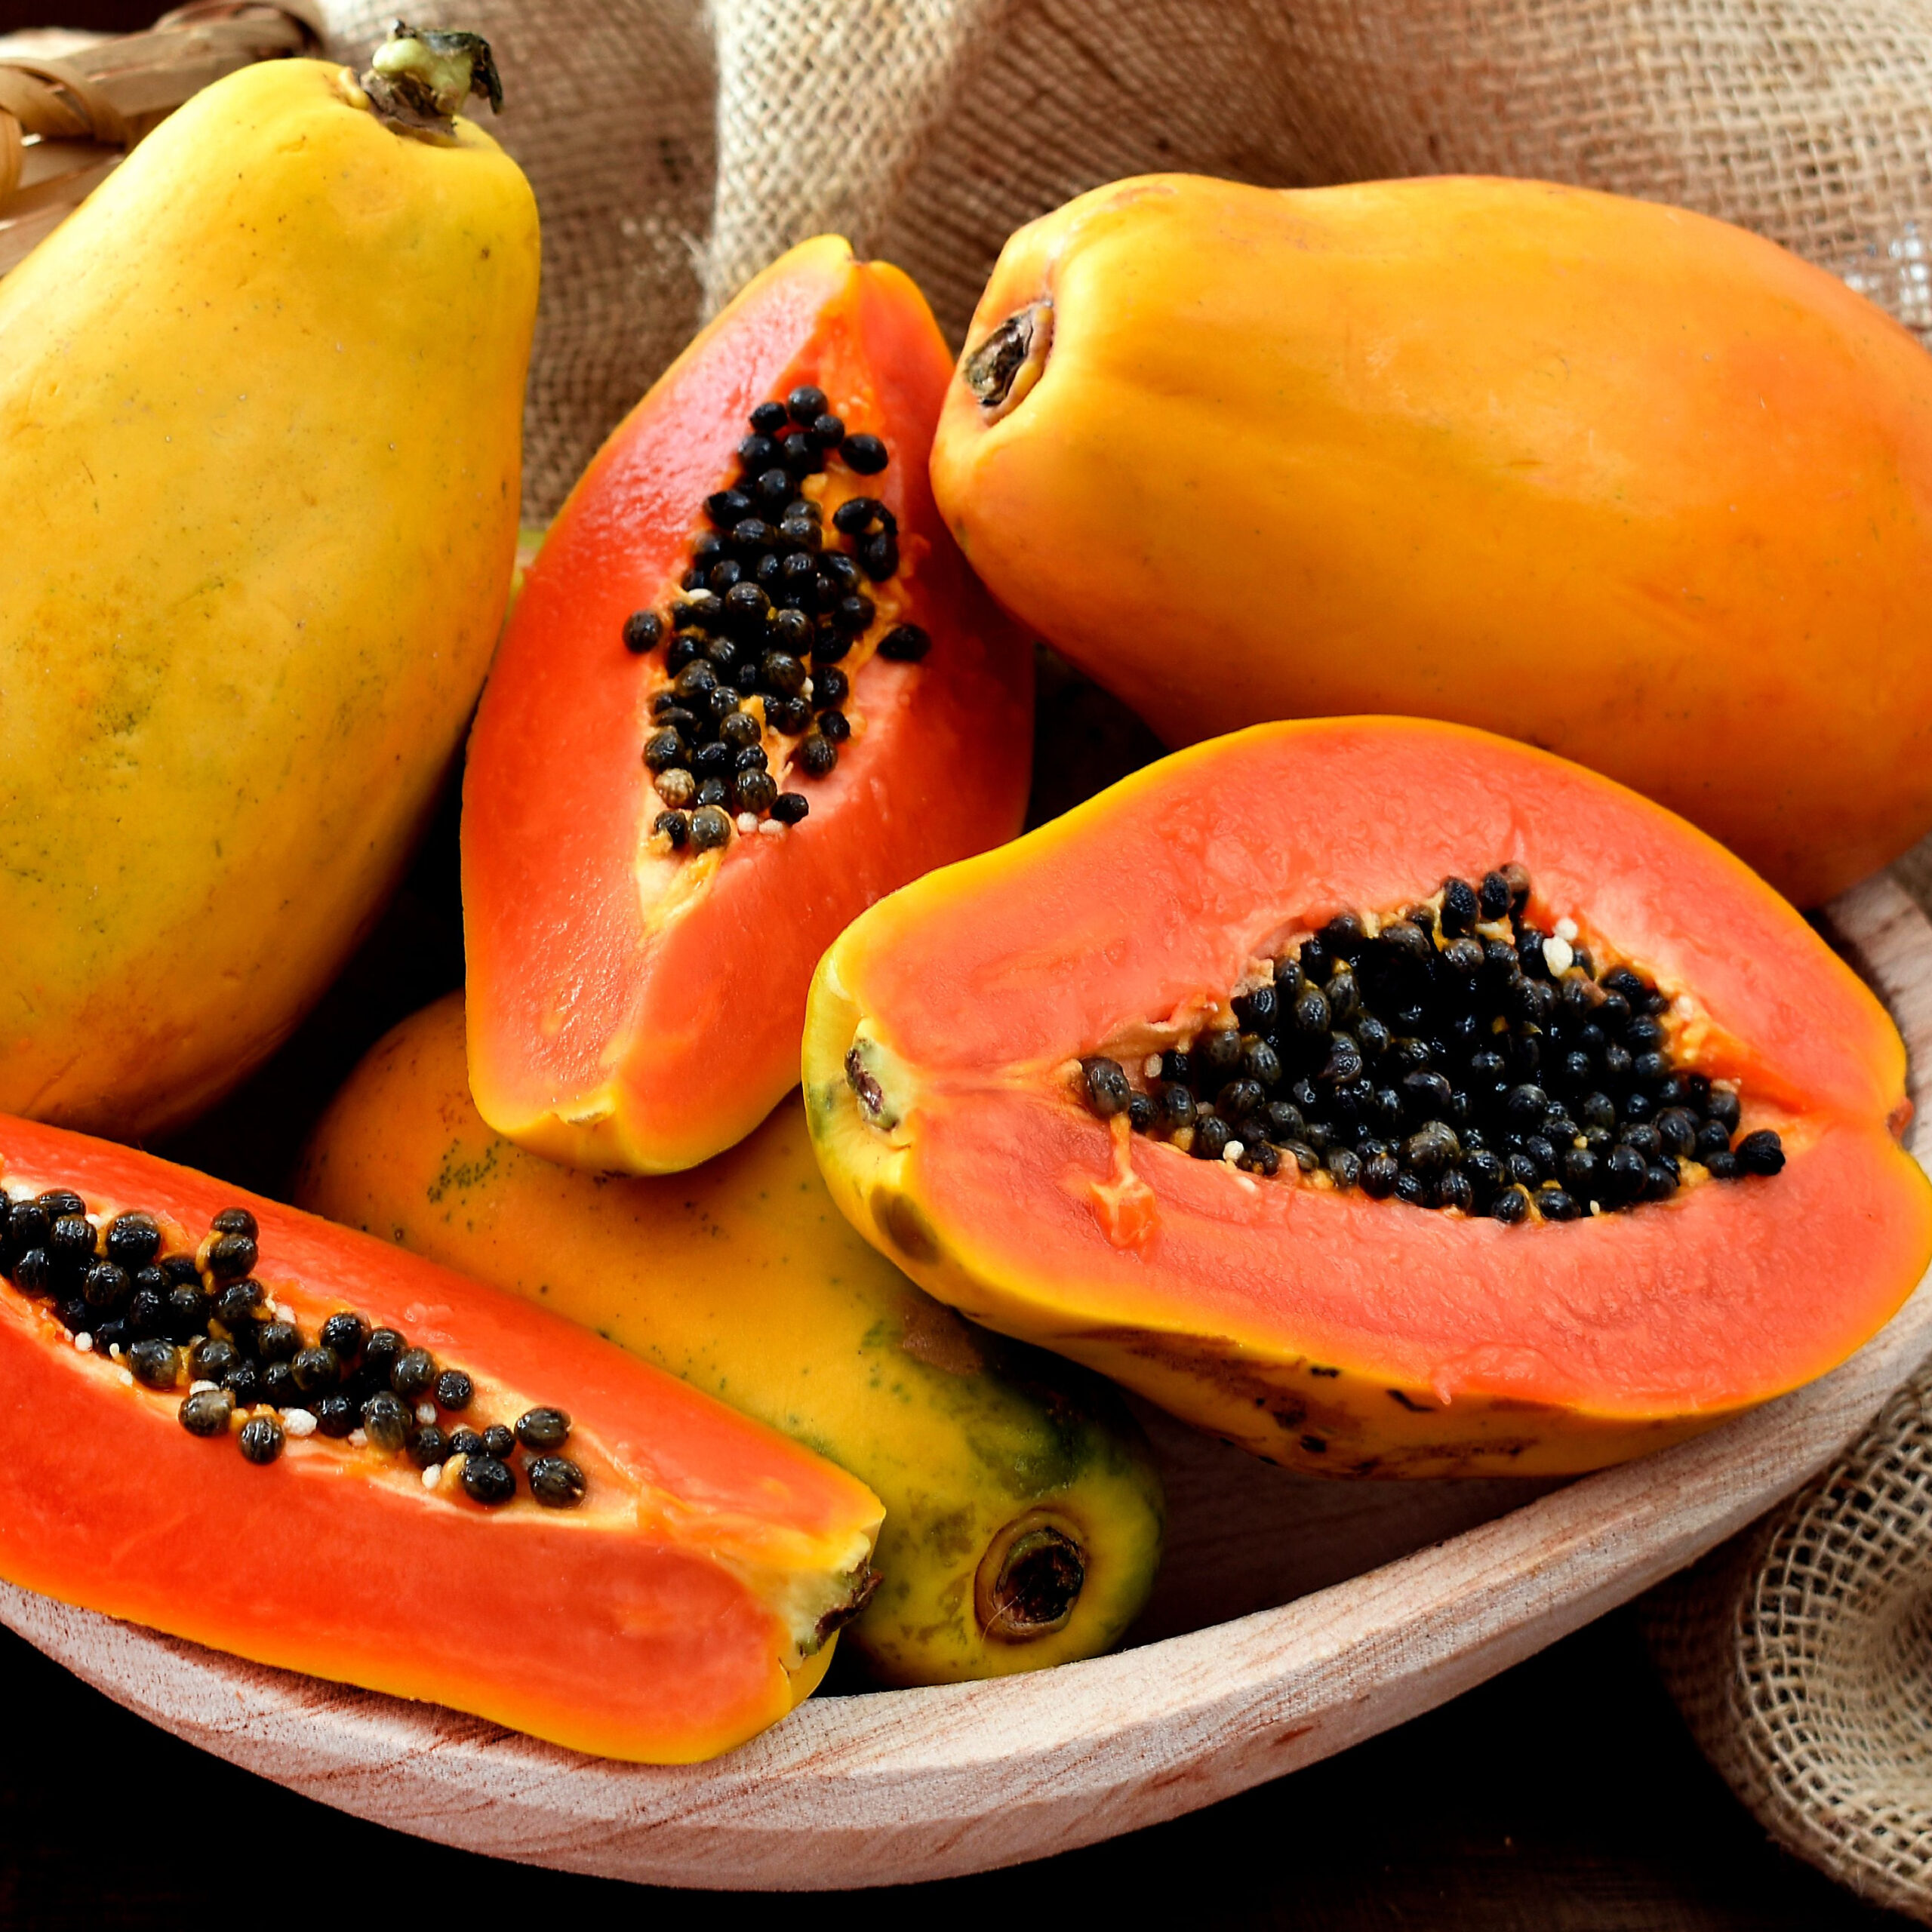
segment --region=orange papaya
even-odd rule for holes
[[[1715,835],[1799,904],[1819,903],[1895,857],[1932,825],[1932,671],[1913,620],[1932,595],[1932,361],[1909,334],[1834,276],[1740,229],[1678,209],[1540,182],[1449,178],[1278,191],[1183,176],[1152,176],[1093,191],[1019,231],[1007,244],[979,305],[933,450],[935,497],[973,565],[1000,599],[1176,745],[1270,718],[1369,712],[1435,716],[1497,731],[1583,761],[1657,798]]]
[[[932,506],[924,465],[951,362],[925,302],[906,276],[827,236],[798,247],[754,281],[691,345],[614,434],[574,490],[528,570],[473,729],[464,786],[462,848],[471,1087],[485,1119],[531,1150],[577,1166],[651,1174],[690,1167],[740,1140],[795,1084],[805,994],[817,955],[854,913],[923,870],[1000,841],[1022,821],[1030,758],[1031,654],[968,573]]]
[[[980,1322],[1060,1350],[1269,1459],[1342,1475],[1574,1473],[1677,1440],[1823,1373],[1876,1331],[1906,1297],[1932,1256],[1932,1186],[1897,1139],[1907,1116],[1903,1046],[1882,1006],[1795,911],[1725,849],[1663,808],[1584,768],[1498,737],[1424,720],[1355,718],[1261,726],[1169,756],[1007,848],[928,876],[863,914],[828,952],[814,982],[804,1054],[808,1119],[828,1183],[853,1223],[931,1291]]]
[[[465,1710],[577,1749],[639,1761],[688,1762],[725,1750],[783,1716],[820,1681],[838,1627],[863,1603],[880,1506],[863,1486],[815,1455],[560,1318],[388,1245],[131,1149],[0,1115],[0,1376],[8,1392],[0,1468],[0,1574],[12,1583],[260,1662]]]

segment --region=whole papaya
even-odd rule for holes
[[[1177,745],[1272,718],[1402,712],[1480,725],[1561,752],[1644,791],[1711,831],[1800,903],[1819,902],[1890,860],[1932,825],[1932,666],[1916,623],[1932,592],[1932,361],[1906,331],[1830,275],[1739,229],[1678,209],[1540,183],[1448,177],[1287,192],[1171,175],[1096,189],[1011,238],[980,303],[934,445],[934,495],[972,564],[1002,601]]]
[[[129,1138],[181,1123],[239,1080],[285,1036],[346,956],[399,871],[472,708],[505,606],[517,534],[521,401],[537,286],[537,219],[528,183],[485,133],[448,113],[488,54],[409,39],[380,54],[367,91],[343,69],[312,60],[267,63],[217,82],[163,124],[0,288],[0,1108]]]
[[[370,1052],[319,1124],[297,1177],[303,1206],[464,1271],[569,1317],[839,1463],[880,1496],[888,1511],[874,1558],[878,1587],[846,1637],[878,1679],[904,1684],[987,1678],[1096,1654],[1115,1642],[1146,1601],[1159,1560],[1161,1493],[1144,1438],[1110,1389],[1081,1369],[974,1327],[923,1293],[843,1221],[819,1174],[796,1095],[727,1154],[676,1177],[597,1177],[534,1156],[492,1131],[475,1110],[466,1082],[463,999],[454,994],[397,1026]]]

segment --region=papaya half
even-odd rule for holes
[[[14,1583],[263,1663],[467,1711],[574,1749],[626,1760],[683,1763],[726,1750],[783,1715],[820,1681],[838,1627],[862,1603],[880,1505],[860,1484],[806,1450],[565,1321],[384,1244],[133,1150],[0,1116],[0,1380],[7,1390],[0,1466],[0,1575]]]
[[[1932,670],[1913,620],[1932,595],[1932,360],[1906,331],[1833,275],[1739,228],[1678,209],[1540,182],[1448,177],[1278,191],[1176,174],[1128,180],[1082,195],[1011,237],[980,300],[933,449],[935,497],[971,563],[1000,600],[1176,745],[1275,718],[1399,712],[1472,724],[1557,751],[1632,785],[1710,831],[1798,903],[1818,904],[1899,854],[1932,824]]]
[[[528,183],[488,136],[464,119],[401,124],[343,69],[314,60],[274,60],[216,82],[167,120],[0,285],[0,1107],[130,1138],[180,1125],[238,1082],[287,1035],[353,949],[401,871],[461,737],[501,620],[516,540],[522,394],[538,282],[538,220]],[[471,49],[451,67],[464,86],[488,62]]]
[[[1689,1435],[1823,1373],[1884,1324],[1932,1256],[1932,1185],[1897,1141],[1907,1115],[1902,1041],[1879,1003],[1789,905],[1715,841],[1613,781],[1509,740],[1424,720],[1357,718],[1264,725],[1171,755],[1006,848],[930,875],[869,909],[829,950],[814,982],[804,1054],[809,1124],[833,1196],[861,1232],[932,1292],[980,1322],[1062,1351],[1268,1459],[1342,1475],[1564,1474],[1604,1466]]]
[[[924,466],[951,361],[928,306],[908,278],[826,236],[800,245],[753,281],[693,343],[614,432],[574,489],[528,570],[473,729],[465,778],[462,838],[470,1084],[483,1118],[520,1146],[575,1166],[650,1174],[689,1168],[740,1140],[795,1085],[805,995],[818,955],[856,912],[919,872],[1009,837],[1023,817],[1030,757],[1031,654],[970,575],[932,506]]]
[[[295,1180],[298,1204],[536,1301],[802,1442],[866,1481],[887,1511],[873,1558],[878,1588],[843,1636],[879,1681],[919,1684],[986,1678],[1099,1654],[1116,1641],[1146,1601],[1159,1560],[1162,1514],[1160,1484],[1143,1435],[1112,1390],[1063,1361],[975,1329],[921,1291],[851,1230],[826,1195],[797,1100],[786,1102],[735,1149],[676,1177],[601,1178],[549,1163],[498,1136],[477,1115],[466,1084],[463,1002],[459,992],[406,1020],[371,1050],[318,1126]]]

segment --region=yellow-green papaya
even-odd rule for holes
[[[464,120],[398,125],[340,67],[298,60],[245,69],[211,86],[162,124],[0,288],[0,1109],[131,1138],[188,1119],[263,1059],[330,980],[397,877],[473,706],[506,605],[518,528],[521,399],[538,282],[538,220],[529,184],[488,136]]]
[[[1159,1558],[1163,1499],[1146,1440],[1112,1389],[1083,1370],[974,1327],[925,1294],[852,1231],[825,1189],[795,1095],[739,1146],[694,1170],[663,1178],[601,1177],[549,1163],[493,1132],[475,1110],[467,1087],[462,995],[454,994],[402,1023],[374,1048],[320,1121],[297,1173],[298,1203],[544,1304],[817,1450],[866,1483],[886,1505],[873,1601],[844,1637],[881,1682],[928,1683],[989,1677],[1097,1654],[1117,1641],[1147,1598]]]

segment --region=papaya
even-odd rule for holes
[[[863,1602],[880,1504],[860,1484],[811,1452],[561,1318],[396,1248],[146,1155],[61,1130],[0,1116],[0,1359],[8,1393],[0,1467],[0,1574],[12,1583],[265,1663],[457,1708],[580,1751],[648,1762],[688,1762],[722,1752],[784,1715],[823,1676],[838,1626]]]
[[[974,568],[1005,605],[1146,720],[1171,746],[1277,718],[1398,712],[1478,725],[1553,750],[1619,779],[1700,824],[1800,905],[1818,904],[1899,854],[1932,824],[1932,673],[1912,618],[1932,594],[1932,361],[1910,334],[1833,275],[1740,229],[1676,208],[1534,181],[1447,178],[1280,191],[1174,174],[1128,180],[1083,195],[1009,239],[979,303],[933,448],[934,495]]]
[[[1337,1475],[1570,1475],[1672,1442],[1821,1374],[1875,1331],[1909,1293],[1932,1254],[1932,1186],[1897,1140],[1908,1115],[1903,1046],[1884,1009],[1797,912],[1732,854],[1673,814],[1586,768],[1501,737],[1433,721],[1363,718],[1262,725],[1168,756],[1004,849],[934,873],[871,908],[829,949],[814,983],[804,1058],[810,1131],[834,1198],[860,1231],[931,1291],[977,1321],[1063,1352],[1266,1459]]]
[[[796,1084],[805,995],[818,955],[856,912],[919,872],[1009,837],[1023,818],[1030,755],[1031,653],[971,577],[932,506],[924,466],[951,361],[927,304],[906,276],[826,236],[798,246],[752,282],[688,348],[607,441],[571,492],[528,571],[473,728],[465,774],[461,835],[470,1088],[493,1128],[538,1154],[583,1168],[649,1174],[687,1168],[737,1143]]]
[[[296,1175],[298,1204],[540,1303],[788,1435],[846,1468],[881,1498],[887,1515],[872,1558],[878,1588],[844,1635],[876,1681],[903,1685],[986,1678],[1094,1654],[1115,1643],[1146,1602],[1158,1561],[1162,1518],[1161,1487],[1143,1436],[1110,1389],[1051,1356],[976,1330],[924,1294],[851,1229],[826,1195],[795,1095],[733,1150],[676,1177],[600,1178],[544,1161],[494,1133],[476,1112],[466,1084],[463,999],[458,992],[404,1021],[371,1050],[318,1124]]]
[[[487,135],[466,120],[405,128],[341,68],[281,60],[230,74],[172,115],[0,285],[0,740],[8,748],[0,804],[0,1108],[133,1139],[180,1125],[236,1084],[290,1032],[371,924],[426,817],[476,698],[507,594],[517,528],[521,401],[538,281],[537,215],[528,182]],[[455,61],[455,97],[488,60],[472,50]]]

